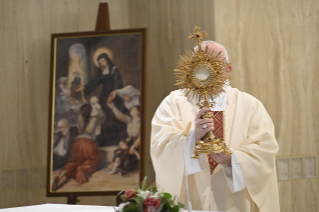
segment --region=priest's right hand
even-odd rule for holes
[[[194,133],[195,131],[195,137],[196,141],[199,140],[204,137],[205,134],[210,131],[214,130],[214,120],[212,119],[207,118],[201,119],[202,113],[210,111],[210,109],[208,108],[202,108],[197,114],[195,120],[195,128]],[[205,125],[206,123],[206,129],[205,127],[204,123]]]

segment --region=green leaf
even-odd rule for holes
[[[175,195],[172,201],[173,205],[174,204],[176,197]]]
[[[180,206],[176,205],[171,209],[175,212],[179,212],[179,207]]]
[[[181,208],[185,207],[184,206],[182,203],[178,202],[178,206]]]
[[[126,199],[124,195],[120,195],[122,196],[120,197],[122,201],[126,201]]]
[[[147,176],[145,176],[142,182],[141,187],[143,188],[141,188],[144,192],[146,188],[146,186]]]
[[[161,212],[167,212],[169,210],[166,205],[163,205],[162,210],[161,208]]]
[[[135,203],[139,203],[140,201],[140,199],[139,199],[135,197],[136,198],[131,198],[128,200],[135,202]]]
[[[152,190],[153,193],[157,193],[158,191],[156,185],[153,185],[151,186]]]
[[[142,200],[137,197],[129,199],[133,201],[134,201],[137,207],[137,208],[142,209],[143,209],[143,207]]]
[[[122,194],[124,194],[126,190],[123,190],[119,192],[116,196],[116,198]]]
[[[172,205],[168,203],[170,202],[165,201],[164,205],[167,209],[168,210],[172,208],[171,206]]]
[[[163,193],[164,198],[168,200],[172,197],[172,195],[168,193]]]
[[[170,205],[173,205],[174,204],[172,199],[170,198],[172,197],[169,193],[165,193],[163,194],[164,196],[165,202]]]
[[[150,191],[154,193],[158,192],[157,186],[154,184],[150,186],[149,189]]]
[[[153,191],[154,189],[154,193],[158,192],[157,186],[156,185],[152,186],[154,187]]]
[[[122,210],[125,212],[140,212],[136,205],[132,204],[131,204],[127,206]]]

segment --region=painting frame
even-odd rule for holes
[[[53,157],[55,133],[56,121],[56,99],[57,75],[57,60],[58,56],[57,49],[57,43],[58,39],[87,38],[112,38],[116,39],[116,37],[123,39],[123,36],[136,36],[138,40],[137,51],[139,51],[138,62],[137,65],[136,59],[129,61],[125,60],[125,69],[129,72],[139,70],[139,83],[140,97],[139,95],[140,103],[139,108],[140,124],[139,135],[140,143],[138,153],[139,151],[138,170],[138,181],[137,183],[143,180],[145,171],[144,168],[144,161],[145,156],[144,149],[144,141],[145,117],[146,112],[145,103],[145,88],[146,70],[145,72],[146,64],[146,28],[139,28],[137,29],[111,30],[103,31],[80,32],[68,33],[57,33],[51,35],[51,52],[50,69],[51,73],[50,80],[49,128],[48,131],[48,147],[47,170],[47,180],[46,193],[47,197],[68,196],[72,195],[79,196],[89,196],[112,195],[116,195],[121,191],[127,189],[132,189],[132,187],[118,189],[86,190],[82,190],[54,191],[53,186],[54,179],[53,178]],[[132,51],[131,55],[135,56],[134,49],[127,52]],[[87,58],[93,58],[92,54],[88,54]],[[125,59],[129,59],[131,57],[127,55]],[[125,47],[125,44],[121,45]],[[122,76],[123,71],[121,73]]]

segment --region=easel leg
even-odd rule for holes
[[[69,198],[67,200],[67,204],[71,204],[76,205],[77,203],[78,201],[79,203],[79,199],[77,198],[78,197],[72,194],[69,194],[67,198]]]
[[[108,4],[106,3],[100,3],[99,6],[95,30],[97,31],[110,30],[110,24],[109,13]]]

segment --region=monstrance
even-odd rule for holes
[[[185,92],[185,96],[197,100],[197,105],[200,109],[205,108],[213,108],[215,103],[214,100],[220,93],[225,92],[224,88],[229,77],[226,73],[226,67],[230,65],[225,57],[222,56],[222,51],[217,51],[207,47],[203,50],[201,46],[202,42],[201,39],[207,36],[206,32],[200,32],[198,27],[194,27],[195,32],[188,37],[191,40],[196,38],[198,48],[197,52],[193,49],[180,56],[180,60],[178,62],[177,69],[174,69],[177,83],[176,84]],[[213,131],[210,131],[201,139],[197,141],[194,149],[192,158],[196,159],[201,154],[211,154],[224,152],[227,154],[231,154],[231,153],[225,143],[224,138],[218,138]],[[214,118],[214,113],[210,111],[202,114],[201,118]]]

